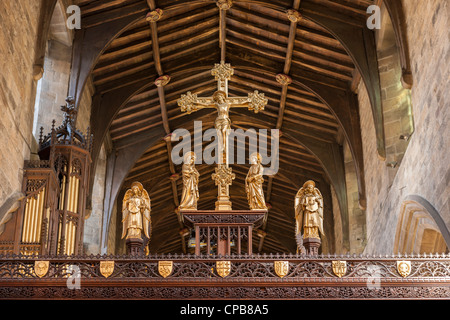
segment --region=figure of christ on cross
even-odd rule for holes
[[[231,127],[231,121],[229,117],[230,108],[246,107],[256,113],[263,110],[268,101],[265,97],[263,93],[259,93],[256,89],[253,93],[249,93],[247,97],[228,97],[228,82],[233,74],[233,70],[230,65],[223,62],[215,65],[211,72],[218,83],[218,90],[214,93],[212,97],[198,97],[190,92],[182,96],[177,102],[180,107],[182,112],[190,113],[205,108],[213,108],[217,109],[218,115],[215,121],[215,127],[218,133],[219,145],[218,167],[216,169],[216,173],[211,176],[215,181],[219,188],[218,203],[216,201],[216,210],[231,210],[231,203],[229,200],[229,193],[228,188],[234,176],[231,172],[231,168],[228,168],[228,138]]]

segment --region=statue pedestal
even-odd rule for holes
[[[318,255],[318,250],[321,244],[321,239],[317,238],[304,238],[303,240],[303,244],[306,250],[306,254],[309,255]]]
[[[144,251],[143,250],[143,239],[137,238],[128,238],[130,239],[126,239],[127,254],[129,255],[136,256],[143,255]]]
[[[201,253],[223,255],[230,255],[232,250],[239,254],[245,253],[252,254],[252,242],[253,230],[261,226],[267,214],[267,210],[186,210],[179,211],[183,216],[184,222],[187,227],[195,229],[195,254],[200,255]]]

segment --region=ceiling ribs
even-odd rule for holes
[[[229,6],[227,2],[221,2],[221,4],[218,0],[217,4],[219,7],[219,39],[220,53],[221,61],[226,61],[226,13],[229,8]]]
[[[177,186],[178,175],[173,164],[171,156],[172,151],[171,132],[167,114],[164,86],[168,84],[170,80],[170,76],[164,74],[161,62],[160,50],[157,27],[157,22],[161,17],[163,13],[162,10],[157,8],[154,0],[147,0],[147,3],[151,11],[147,15],[146,19],[150,25],[151,31],[152,46],[153,52],[153,57],[155,64],[155,68],[159,76],[155,81],[155,85],[157,86],[163,125],[166,135],[164,139],[166,143],[167,155],[168,162],[171,175],[170,178],[173,200],[180,227],[180,228],[184,228],[182,221],[176,209],[179,205]],[[186,253],[186,247],[184,235],[180,233],[183,253]]]
[[[285,63],[284,65],[283,74],[279,74],[276,79],[278,83],[280,83],[282,87],[278,116],[276,124],[276,129],[281,130],[284,114],[286,103],[288,88],[292,81],[289,75],[292,61],[292,58],[296,36],[297,24],[299,22],[300,16],[298,12],[301,0],[294,0],[292,8],[287,15],[290,21],[288,44],[286,51]],[[269,176],[266,197],[266,202],[270,204],[270,201],[272,193],[272,187],[274,176]],[[261,252],[263,247],[264,240],[266,235],[265,230],[267,226],[267,218],[262,227],[262,231],[258,247],[258,251]],[[275,150],[276,154],[271,157],[278,157],[278,150]]]

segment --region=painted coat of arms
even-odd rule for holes
[[[347,271],[347,265],[346,261],[332,261],[332,269],[335,275],[339,277],[339,278],[345,275]]]
[[[100,273],[106,278],[107,278],[113,273],[114,269],[114,261],[101,261],[100,264]]]
[[[164,278],[168,277],[172,272],[173,270],[173,261],[159,261],[158,264],[158,271],[160,275]]]
[[[287,261],[275,261],[274,264],[274,269],[276,274],[281,278],[282,278],[288,274],[289,270],[289,262]]]
[[[229,275],[231,271],[231,262],[229,261],[217,261],[216,264],[216,268],[218,275],[222,277],[223,278]]]

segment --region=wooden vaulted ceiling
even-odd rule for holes
[[[286,9],[296,8],[300,13],[308,10],[335,20],[339,23],[360,27],[366,24],[366,8],[374,2],[367,0],[311,0],[233,1],[230,9],[221,12],[216,1],[186,1],[118,0],[106,1],[80,0],[76,2],[81,8],[83,28],[87,30],[130,14],[142,13],[143,17],[124,30],[110,42],[97,61],[91,73],[97,96],[102,96],[131,84],[145,81],[149,83],[134,94],[115,114],[109,126],[109,134],[116,150],[120,150],[142,141],[152,130],[164,128],[159,139],[142,154],[128,173],[118,195],[119,199],[134,180],[141,181],[149,192],[152,202],[153,233],[150,248],[152,252],[182,252],[185,248],[179,233],[181,227],[175,210],[182,193],[181,165],[173,165],[169,156],[173,143],[163,137],[179,127],[193,131],[194,120],[202,120],[204,130],[214,127],[215,111],[204,110],[188,115],[181,112],[176,100],[187,91],[209,97],[216,89],[216,83],[209,70],[222,59],[233,66],[235,71],[229,86],[229,95],[244,95],[256,89],[264,93],[269,100],[265,110],[257,114],[244,109],[232,110],[230,114],[233,128],[281,129],[279,158],[280,169],[278,174],[265,180],[264,192],[271,207],[263,241],[256,234],[254,242],[260,252],[295,252],[294,227],[294,196],[306,179],[314,179],[326,198],[326,231],[334,232],[329,177],[322,161],[306,147],[299,143],[300,138],[313,144],[342,142],[342,130],[334,112],[316,95],[302,85],[299,76],[326,88],[349,90],[358,75],[352,58],[342,44],[329,31],[310,20],[301,18],[294,23],[288,19]],[[215,166],[202,164],[197,166],[201,175],[199,209],[213,209],[218,192],[211,177]],[[250,165],[232,165],[236,178],[231,188],[231,198],[234,209],[248,209],[244,181]],[[164,10],[158,22],[148,22],[144,15],[157,8]],[[160,89],[153,82],[161,75],[170,75],[170,82]],[[285,73],[292,78],[292,84],[284,85],[277,82],[276,75]]]

